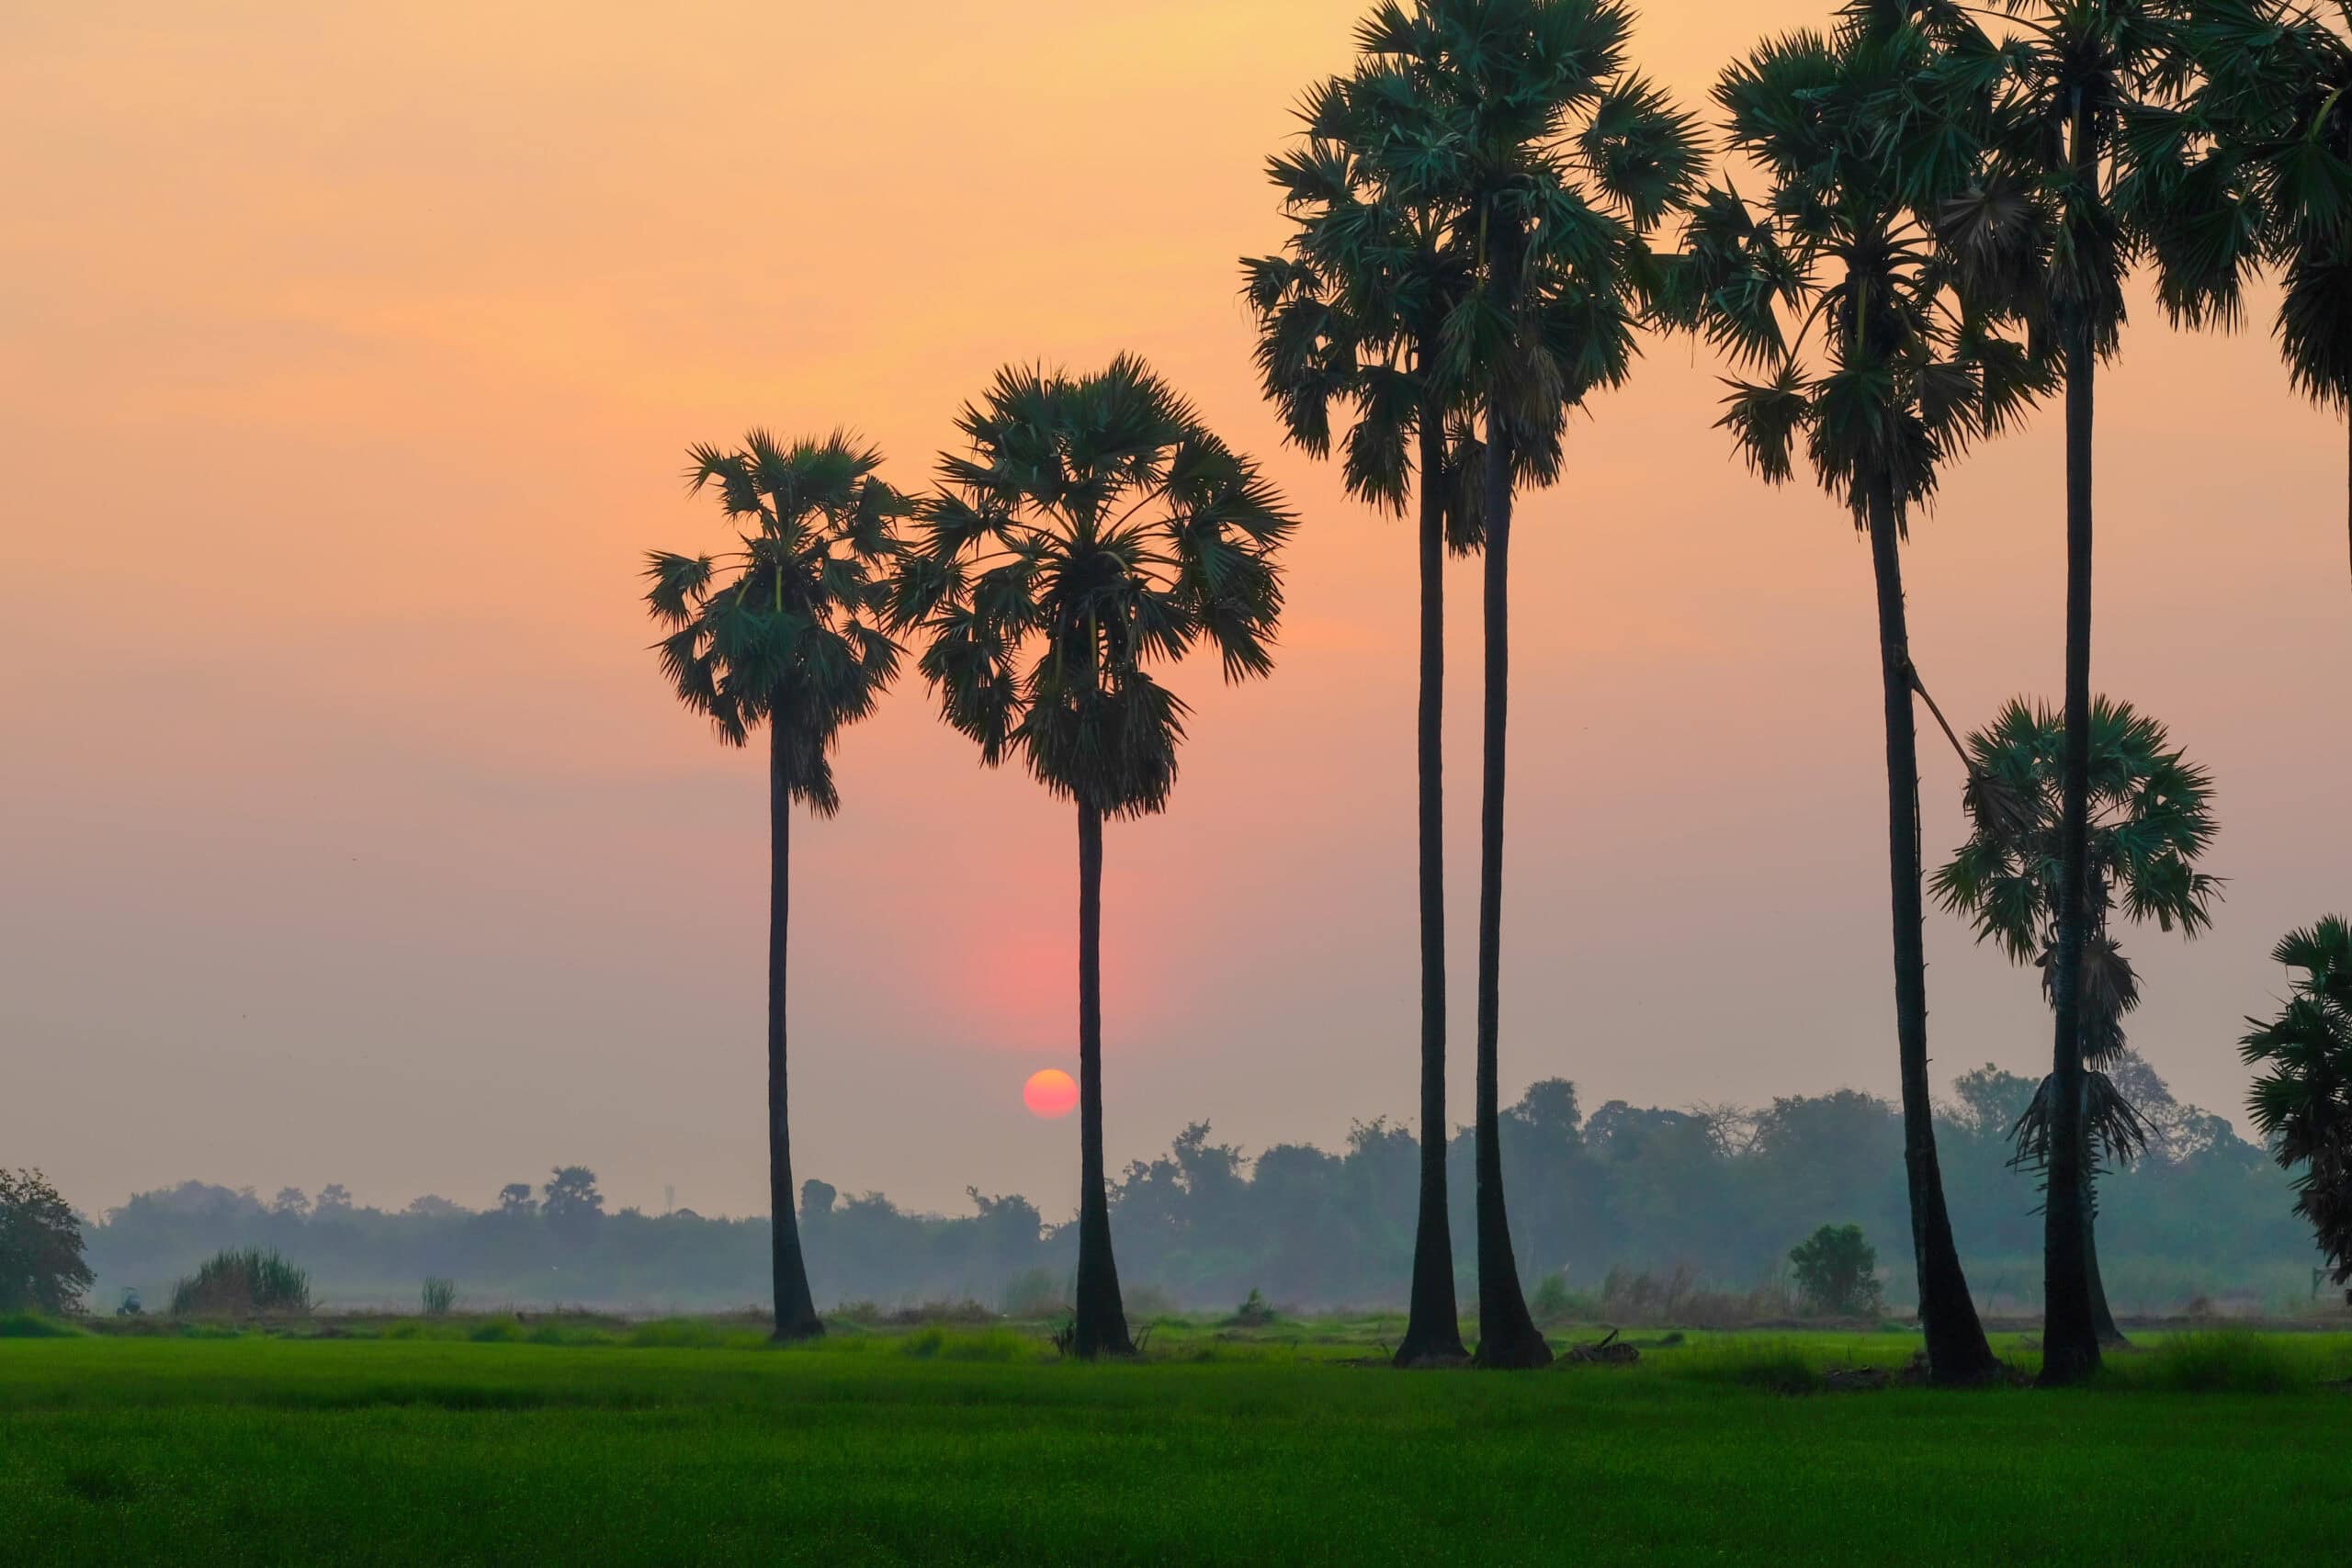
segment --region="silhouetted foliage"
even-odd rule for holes
[[[1877,1313],[1882,1304],[1883,1287],[1876,1276],[1877,1254],[1858,1224],[1823,1225],[1788,1254],[1801,1304],[1809,1312],[1830,1316],[1855,1317]]]
[[[308,1314],[312,1307],[310,1276],[272,1248],[225,1249],[202,1263],[193,1276],[179,1280],[173,1291],[171,1312],[175,1316],[246,1316]]]
[[[79,1313],[94,1277],[85,1261],[80,1223],[53,1186],[39,1169],[0,1170],[0,1313],[36,1311],[61,1315]]]
[[[2352,922],[2333,915],[2282,939],[2271,956],[2295,971],[2290,996],[2277,1017],[2266,1022],[2252,1019],[2240,1053],[2246,1065],[2265,1069],[2249,1091],[2249,1109],[2281,1167],[2297,1171],[2295,1212],[2309,1221],[2337,1285],[2352,1281]]]
[[[1856,1223],[1870,1235],[1905,1234],[1900,1119],[1887,1100],[1852,1090],[1687,1111],[1610,1101],[1582,1115],[1574,1086],[1556,1078],[1536,1083],[1500,1114],[1516,1249],[1554,1312],[1620,1322],[1734,1322],[1774,1314],[1788,1241],[1826,1223]],[[221,1247],[271,1247],[303,1259],[322,1299],[414,1311],[422,1277],[462,1279],[472,1305],[596,1304],[639,1310],[735,1308],[763,1302],[768,1280],[765,1221],[617,1211],[583,1236],[562,1233],[543,1216],[498,1210],[434,1218],[360,1207],[324,1220],[274,1213],[255,1195],[190,1182],[137,1197],[88,1228],[89,1261],[107,1292],[133,1285],[164,1301],[171,1281]],[[1357,1125],[1336,1150],[1284,1142],[1249,1155],[1195,1125],[1156,1159],[1131,1162],[1108,1190],[1132,1299],[1157,1291],[1169,1304],[1226,1314],[1250,1291],[1301,1307],[1402,1305],[1413,1248],[1419,1152],[1408,1126],[1385,1119]],[[2287,1175],[2220,1115],[2177,1102],[2145,1062],[2129,1053],[2108,1068],[2148,1124],[2147,1153],[2101,1187],[2106,1278],[2120,1309],[2176,1310],[2196,1294],[2285,1308],[2306,1299],[2313,1254]],[[972,1298],[1035,1321],[1067,1310],[1078,1236],[1065,1214],[1051,1224],[1026,1198],[973,1193],[966,1213],[912,1213],[876,1192],[844,1194],[811,1179],[798,1207],[818,1300],[898,1305]],[[2041,1272],[2033,1198],[2007,1168],[2009,1130],[2034,1092],[2036,1080],[1987,1066],[1960,1077],[1937,1120],[1953,1217],[1986,1299],[2022,1311],[2039,1297]],[[1457,1235],[1466,1239],[1472,1139],[1464,1131],[1448,1144]],[[1888,1287],[1897,1307],[1912,1303],[1905,1269]],[[1466,1247],[1453,1258],[1459,1280],[1473,1279]]]

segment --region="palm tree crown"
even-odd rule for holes
[[[2176,317],[2195,324],[2210,319],[2233,325],[2242,311],[2245,283],[2257,265],[2278,268],[2283,284],[2274,331],[2296,388],[2317,402],[2352,414],[2352,0],[2333,0],[2334,20],[2320,8],[2278,0],[2199,0],[2179,26],[2181,47],[2196,69],[2179,102],[2144,108],[2126,129],[2141,169],[2139,183],[2161,219],[2151,227],[2165,301]]]
[[[1381,185],[1428,213],[1446,236],[1447,282],[1470,266],[1469,287],[1444,295],[1441,340],[1450,376],[1482,391],[1488,414],[1505,419],[1514,477],[1548,484],[1560,471],[1564,414],[1593,391],[1623,383],[1636,352],[1634,335],[1657,275],[1647,240],[1695,189],[1705,163],[1697,124],[1625,62],[1634,13],[1614,0],[1476,0],[1425,4],[1384,6],[1359,29],[1360,43],[1377,61],[1356,78],[1345,98]]]
[[[2087,1077],[2086,1131],[2106,1156],[2125,1163],[2137,1155],[2145,1131],[2135,1110],[2105,1073],[2129,1049],[2123,1021],[2141,1002],[2138,976],[2108,923],[2119,901],[2127,919],[2194,937],[2209,927],[2222,882],[2195,867],[2217,831],[2210,774],[2171,746],[2163,724],[2123,702],[2099,697],[2090,714],[2087,867],[2082,903],[2087,924],[2080,967],[2079,1040]],[[1972,919],[1980,941],[1996,941],[2015,962],[2038,964],[2045,994],[2054,999],[2059,878],[2064,874],[2063,800],[2064,716],[2061,710],[2015,698],[1967,742],[1969,837],[1930,882],[1943,906]],[[2052,1130],[2052,1084],[2047,1080],[2015,1128],[2020,1163],[2045,1166]]]
[[[1876,23],[1859,6],[1834,35],[1800,32],[1769,43],[1726,72],[1715,93],[1731,148],[1761,164],[1770,184],[1762,203],[1750,205],[1728,183],[1708,190],[1690,213],[1685,253],[1670,265],[1664,296],[1668,318],[1695,328],[1742,368],[1770,372],[1768,380],[1732,378],[1722,421],[1755,470],[1773,484],[1792,477],[1798,437],[1822,485],[1868,527],[1870,508],[1882,491],[1903,533],[1912,509],[1932,499],[1940,468],[1976,438],[2006,430],[2050,384],[2049,367],[2004,331],[2009,305],[1956,265],[1939,237],[1949,207],[1970,191],[1995,129],[1993,90],[2004,65],[1990,39],[1962,21]]]
[[[2274,961],[2299,971],[2281,1013],[2267,1022],[2248,1018],[2240,1053],[2246,1065],[2266,1069],[2249,1090],[2249,1110],[2257,1127],[2271,1143],[2277,1162],[2290,1170],[2299,1166],[2297,1211],[2310,1220],[2339,1285],[2352,1280],[2352,922],[2333,915],[2283,938],[2272,953]]]
[[[1123,356],[1094,376],[1010,368],[957,421],[972,450],[942,457],[943,491],[918,507],[918,535],[899,573],[892,608],[897,625],[919,626],[929,639],[918,663],[951,725],[978,741],[989,765],[1016,754],[1052,793],[1114,818],[1160,811],[1174,783],[1185,705],[1150,672],[1206,641],[1230,681],[1265,674],[1283,596],[1274,555],[1295,521],[1253,463],[1235,454],[1139,359]]]
[[[2127,918],[2193,936],[2209,927],[2222,880],[2194,868],[2216,832],[2210,774],[2171,746],[2164,725],[2124,702],[2100,697],[2093,705],[2086,906],[2096,931],[2119,897]],[[1969,737],[1971,836],[1931,882],[1946,907],[1973,919],[1980,940],[1996,941],[2015,961],[2048,964],[2062,858],[2060,801],[2064,716],[2054,708],[2013,698],[1985,728]]]
[[[780,781],[790,795],[824,816],[839,809],[829,755],[842,728],[865,716],[896,673],[901,651],[879,625],[888,597],[887,563],[896,555],[895,522],[908,512],[905,500],[876,476],[880,454],[841,433],[784,444],[755,429],[737,450],[700,445],[690,449],[689,490],[716,489],[727,516],[737,525],[741,548],[719,556],[649,552],[646,571],[650,612],[671,633],[655,646],[683,703],[710,717],[724,742],[743,746],[751,729],[765,722],[775,731]]]

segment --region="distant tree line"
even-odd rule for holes
[[[1536,1082],[1499,1117],[1515,1249],[1533,1280],[1563,1275],[1571,1292],[1594,1291],[1609,1269],[1693,1269],[1714,1282],[1742,1288],[1781,1273],[1790,1251],[1825,1224],[1856,1224],[1898,1263],[1908,1230],[1900,1118],[1891,1102],[1854,1090],[1777,1099],[1765,1107],[1638,1108],[1615,1100],[1586,1111],[1574,1084]],[[456,1280],[462,1308],[560,1304],[704,1309],[766,1304],[771,1266],[767,1221],[607,1210],[593,1171],[574,1166],[505,1186],[482,1211],[429,1195],[395,1213],[355,1206],[339,1184],[311,1197],[290,1187],[272,1198],[197,1182],[140,1195],[85,1229],[102,1310],[127,1286],[160,1302],[168,1285],[224,1247],[274,1247],[311,1272],[322,1303],[409,1305],[428,1276]],[[1156,1159],[1132,1162],[1108,1183],[1126,1276],[1139,1302],[1229,1308],[1254,1288],[1285,1306],[1401,1306],[1409,1284],[1419,1171],[1418,1142],[1401,1122],[1358,1123],[1339,1150],[1285,1142],[1249,1156],[1196,1122]],[[2199,1296],[2254,1295],[2278,1308],[2304,1291],[2316,1258],[2280,1168],[2222,1117],[2176,1100],[2144,1060],[2129,1055],[2110,1070],[2142,1108],[2151,1132],[2145,1154],[2099,1184],[2101,1227],[2112,1238],[2109,1288],[2120,1312],[2173,1310]],[[1052,1224],[1027,1197],[971,1192],[972,1213],[937,1216],[807,1180],[797,1208],[815,1300],[827,1305],[965,1299],[1046,1311],[1068,1301],[1078,1254],[1075,1224]],[[2010,1166],[2010,1131],[2038,1083],[1987,1066],[1963,1076],[1937,1117],[1951,1211],[1988,1304],[2022,1311],[2039,1299],[2036,1182]],[[1447,1148],[1458,1235],[1469,1240],[1474,1139],[1465,1129]],[[1897,1309],[1916,1303],[1911,1270],[1889,1267],[1884,1296]],[[1454,1258],[1466,1299],[1476,1273],[1467,1244]]]

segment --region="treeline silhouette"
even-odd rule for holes
[[[1515,1245],[1535,1280],[1560,1276],[1570,1297],[1595,1298],[1611,1269],[1690,1275],[1739,1292],[1780,1275],[1788,1251],[1823,1223],[1858,1223],[1881,1249],[1890,1306],[1914,1305],[1899,1117],[1891,1102],[1854,1090],[1778,1099],[1764,1108],[1645,1109],[1612,1100],[1587,1112],[1574,1084],[1553,1078],[1533,1084],[1500,1118]],[[539,1188],[512,1183],[482,1212],[429,1196],[396,1213],[353,1206],[339,1186],[313,1200],[289,1188],[275,1198],[196,1182],[137,1196],[86,1231],[103,1311],[128,1287],[153,1307],[204,1258],[226,1247],[273,1247],[310,1271],[322,1303],[412,1308],[425,1277],[456,1279],[464,1307],[571,1305],[710,1310],[765,1304],[770,1258],[766,1219],[608,1212],[589,1170],[567,1166]],[[1156,1159],[1133,1162],[1111,1182],[1111,1203],[1137,1308],[1229,1308],[1254,1288],[1289,1307],[1401,1306],[1408,1282],[1419,1176],[1419,1146],[1406,1125],[1385,1119],[1356,1125],[1340,1150],[1282,1143],[1250,1156],[1194,1123]],[[2177,1312],[2199,1297],[2278,1311],[2305,1297],[2315,1254],[2288,1201],[2286,1174],[2221,1116],[2178,1101],[2136,1056],[2119,1069],[2153,1127],[2147,1154],[2099,1186],[2109,1290],[2120,1312]],[[1067,1302],[1078,1247],[1075,1224],[1052,1224],[1029,1198],[973,1193],[974,1213],[950,1217],[904,1211],[880,1193],[847,1194],[811,1179],[798,1205],[815,1296],[829,1307],[974,1299],[993,1309],[1050,1314]],[[2034,1180],[2009,1167],[2009,1131],[2037,1084],[1988,1066],[1962,1077],[1937,1120],[1951,1203],[1987,1306],[2027,1311],[2040,1299],[2040,1225]],[[1458,1235],[1468,1240],[1472,1139],[1466,1130],[1449,1144]],[[1465,1297],[1476,1270],[1466,1244],[1455,1258]]]

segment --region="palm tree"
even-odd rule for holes
[[[2352,85],[2352,0],[2334,0],[2335,23],[2317,7],[2284,0],[2201,0],[2187,13],[2181,45],[2196,70],[2181,103],[2147,107],[2127,129],[2155,216],[2151,231],[2171,312],[2193,324],[2212,317],[2233,325],[2242,312],[2243,283],[2254,265],[2266,262],[2281,271],[2284,288],[2274,328],[2295,386],[2316,401],[2352,415],[2352,109],[2345,102]]]
[[[1625,379],[1654,269],[1645,241],[1699,179],[1702,159],[1692,122],[1623,63],[1633,13],[1612,0],[1420,0],[1380,6],[1359,30],[1359,43],[1386,69],[1375,97],[1379,166],[1403,206],[1437,212],[1469,270],[1467,288],[1450,302],[1436,334],[1443,376],[1475,394],[1485,423],[1484,444],[1456,443],[1461,462],[1476,461],[1477,483],[1460,486],[1466,525],[1483,547],[1485,629],[1475,1172],[1481,1365],[1540,1367],[1552,1354],[1526,1309],[1510,1241],[1499,1151],[1498,1018],[1509,663],[1509,551],[1513,491],[1522,480],[1549,485],[1561,474],[1566,416],[1590,394]]]
[[[2179,90],[2183,58],[2171,0],[2002,0],[2017,32],[2006,48],[2005,130],[1983,181],[1953,199],[1946,215],[1947,236],[1962,254],[2009,252],[1998,270],[2020,281],[2037,329],[2052,340],[2063,366],[2066,452],[2065,743],[2062,795],[2064,873],[2059,882],[2058,940],[2053,960],[2055,1104],[2045,1227],[2044,1383],[2077,1382],[2098,1369],[2099,1354],[2090,1300],[2079,1106],[2083,1103],[2080,976],[2089,913],[2078,897],[2086,879],[2091,711],[2094,380],[2098,366],[2116,353],[2124,319],[2124,279],[2147,245],[2148,216],[2119,195],[2133,186],[2135,142],[2123,132],[2130,120]]]
[[[2126,1164],[2145,1145],[2145,1131],[2135,1109],[2105,1072],[2129,1049],[2122,1020],[2141,1000],[2136,972],[2108,927],[2119,899],[2128,920],[2193,937],[2209,926],[2220,880],[2194,868],[2215,832],[2209,775],[2172,747],[2161,723],[2103,696],[2093,703],[2087,884],[2082,895],[2089,918],[2081,969],[2082,1152],[2084,1226],[2095,1328],[2103,1346],[2122,1343],[2098,1275],[2093,1219],[2096,1154]],[[1971,782],[1964,797],[1973,833],[1931,881],[1939,902],[1973,920],[1979,941],[1995,940],[2014,962],[2039,964],[2046,994],[2054,994],[2058,871],[2062,863],[2064,715],[2018,699],[2005,705],[1989,727],[1970,736],[1962,756]],[[2046,1171],[2057,1090],[2054,1077],[2046,1079],[2015,1129],[2018,1163]]]
[[[2006,429],[2047,384],[2046,371],[2000,329],[2000,312],[1965,286],[1937,242],[1941,208],[1974,176],[1986,137],[2000,59],[1986,35],[1958,16],[1885,17],[1883,6],[1857,6],[1832,36],[1801,31],[1765,44],[1724,73],[1715,91],[1729,146],[1762,167],[1770,188],[1753,207],[1726,184],[1694,206],[1685,249],[1666,276],[1666,315],[1703,333],[1752,378],[1732,378],[1723,424],[1758,475],[1776,485],[1792,478],[1799,437],[1820,484],[1847,506],[1871,547],[1875,581],[1887,763],[1888,826],[1897,1032],[1906,1172],[1922,1322],[1933,1379],[1945,1383],[1980,1381],[1996,1369],[1968,1291],[1951,1226],[1937,1156],[1928,1077],[1914,689],[1899,551],[1912,513],[1931,501],[1940,468],[1977,439]]]
[[[1269,161],[1268,172],[1297,229],[1281,254],[1245,260],[1245,295],[1259,323],[1258,366],[1290,440],[1319,458],[1330,453],[1335,402],[1352,418],[1344,440],[1343,477],[1351,492],[1390,513],[1402,513],[1419,483],[1419,682],[1417,725],[1420,1024],[1419,1182],[1408,1325],[1394,1359],[1398,1366],[1466,1359],[1460,1332],[1447,1195],[1446,996],[1442,761],[1444,556],[1475,547],[1475,511],[1456,502],[1467,434],[1463,387],[1445,373],[1442,323],[1467,289],[1470,257],[1452,210],[1385,161],[1402,143],[1394,134],[1398,102],[1414,108],[1429,89],[1416,63],[1374,56],[1349,77],[1331,77],[1311,92],[1303,113],[1306,143]]]
[[[785,445],[755,429],[740,448],[690,447],[689,491],[715,488],[741,547],[717,558],[650,552],[646,570],[650,612],[669,633],[656,646],[662,669],[687,708],[710,717],[723,743],[741,747],[763,723],[769,731],[770,890],[767,1049],[775,1338],[796,1339],[822,1334],[810,1293],[794,1209],[787,1105],[786,1029],[790,807],[797,801],[825,818],[840,807],[830,756],[843,728],[867,716],[899,668],[900,650],[873,618],[887,605],[886,565],[895,553],[894,525],[906,510],[904,500],[877,476],[880,454],[841,433]]]
[[[1079,978],[1081,1182],[1073,1349],[1080,1357],[1132,1353],[1112,1248],[1104,1174],[1100,956],[1102,820],[1162,811],[1175,782],[1185,705],[1150,672],[1204,644],[1216,649],[1229,682],[1267,674],[1282,599],[1275,553],[1295,525],[1280,495],[1138,359],[1123,356],[1091,377],[1007,367],[957,421],[971,451],[941,457],[942,491],[918,507],[919,535],[902,561],[893,595],[894,625],[917,628],[927,638],[918,663],[950,724],[978,742],[987,766],[1017,755],[1055,796],[1076,803],[1079,848]]]
[[[2295,1211],[2310,1222],[2337,1285],[2352,1282],[2352,922],[2333,915],[2285,937],[2273,951],[2273,961],[2301,971],[2278,1016],[2267,1022],[2248,1018],[2250,1032],[2241,1039],[2241,1056],[2247,1065],[2268,1069],[2249,1089],[2249,1111],[2283,1168],[2301,1167]]]

